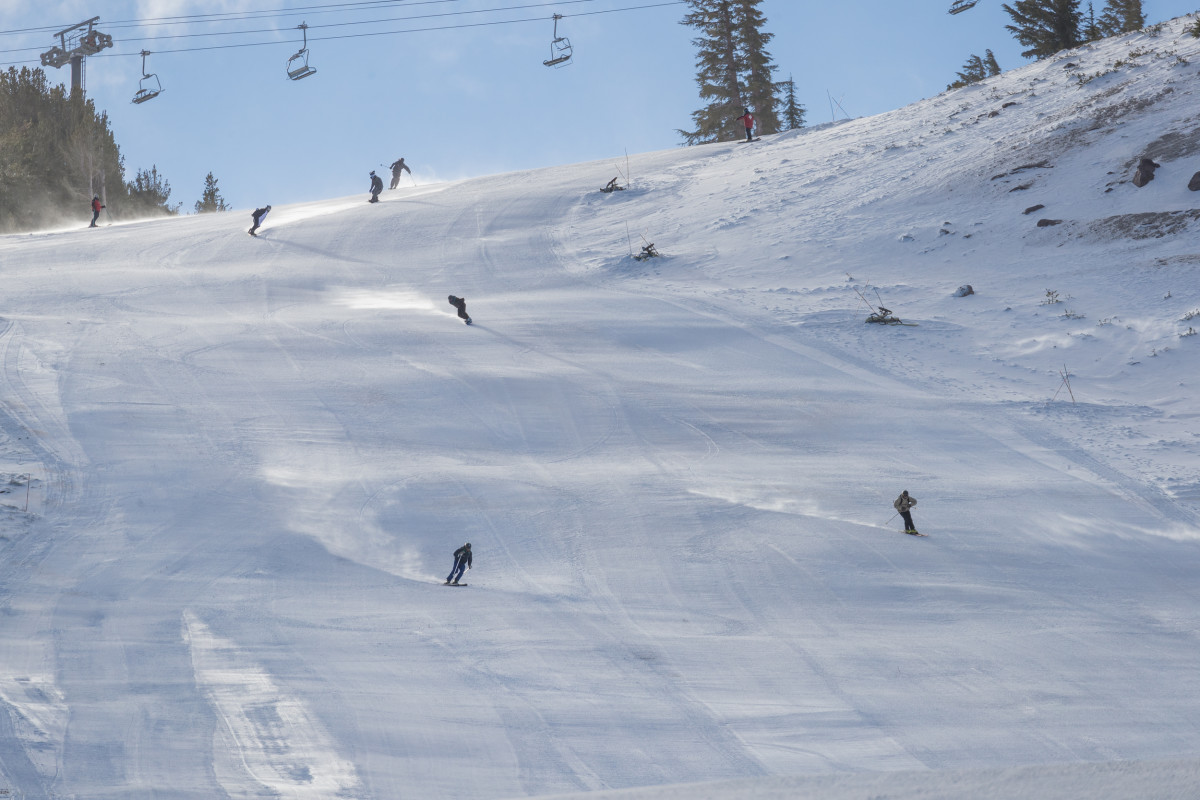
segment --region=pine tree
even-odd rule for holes
[[[961,88],[989,77],[1000,74],[1001,70],[992,51],[987,49],[984,57],[972,54],[964,64],[963,71],[957,72],[958,80],[948,85],[947,90]]]
[[[1145,27],[1145,16],[1143,12],[1141,0],[1107,0],[1105,7],[1101,14],[1099,21],[1099,29],[1105,37],[1138,31]]]
[[[1022,52],[1022,56],[1042,59],[1062,50],[1074,47],[1081,43],[1080,34],[1081,17],[1079,0],[1017,0],[1014,6],[1003,4],[1002,8],[1008,13],[1015,24],[1005,26],[1021,44],[1030,48]]]
[[[1080,37],[1083,42],[1089,42],[1096,41],[1103,38],[1108,35],[1102,29],[1096,17],[1093,3],[1089,1],[1087,14],[1083,18],[1080,30]]]
[[[794,130],[804,127],[806,112],[805,107],[798,103],[796,93],[794,80],[790,74],[788,80],[781,83],[780,86],[784,92],[782,130]]]
[[[177,214],[182,204],[176,204],[173,208],[168,201],[172,190],[169,182],[157,172],[156,164],[148,171],[142,169],[137,171],[134,181],[127,186],[131,209],[135,213],[143,214],[150,213],[165,213],[169,215]]]
[[[775,35],[765,31],[766,18],[759,8],[761,0],[740,0],[735,5],[735,18],[737,25],[738,54],[743,64],[742,81],[745,88],[744,99],[755,116],[758,135],[779,133],[780,125],[778,110],[778,87],[774,80],[775,64],[766,48]]]
[[[769,134],[779,131],[777,87],[773,80],[774,63],[765,47],[774,36],[764,31],[765,18],[758,7],[762,0],[685,0],[691,9],[681,23],[695,28],[702,34],[692,41],[697,48],[697,79],[700,97],[707,104],[692,114],[695,130],[679,132],[687,144],[714,142],[733,129],[731,123],[749,106],[757,119],[759,132]]]
[[[984,60],[985,77],[992,77],[1000,74],[1002,70],[993,52],[989,49],[986,49]]]
[[[228,210],[224,200],[221,196],[217,184],[217,180],[210,171],[206,176],[204,189],[201,200],[195,203],[195,210],[197,214],[201,213],[222,212]]]

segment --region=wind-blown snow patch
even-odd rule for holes
[[[432,300],[428,297],[412,291],[398,290],[382,290],[378,291],[343,289],[337,299],[338,304],[357,310],[411,310],[441,313]]]
[[[330,736],[299,699],[284,694],[268,673],[240,652],[236,644],[218,637],[191,612],[184,612],[183,636],[190,649],[196,682],[211,701],[222,722],[214,737],[214,766],[219,782],[230,797],[261,797],[265,790],[283,798],[320,798],[345,795],[358,790],[360,783],[353,764],[338,755]]]

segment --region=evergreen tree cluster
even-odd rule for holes
[[[110,128],[107,114],[96,110],[93,102],[78,92],[69,95],[62,85],[49,85],[44,70],[12,67],[6,72],[0,70],[0,232],[30,231],[71,220],[80,221],[90,218],[90,201],[99,195],[113,218],[177,213],[178,207],[169,206],[170,185],[155,169],[138,171],[132,182],[126,184],[124,161]]]
[[[769,134],[802,126],[805,111],[796,101],[794,83],[790,80],[780,83],[774,81],[775,65],[766,47],[775,35],[765,31],[766,19],[760,8],[761,0],[685,0],[690,10],[681,23],[694,28],[701,34],[692,41],[697,48],[697,81],[704,107],[692,113],[694,130],[679,132],[687,144],[700,144],[735,138],[743,127],[735,121],[748,107],[755,117],[759,134]],[[783,105],[783,120],[779,113]]]
[[[1005,28],[1027,49],[1021,54],[1028,58],[1043,59],[1060,51],[1111,36],[1141,30],[1146,24],[1141,0],[1107,0],[1098,18],[1093,3],[1088,1],[1086,14],[1081,0],[1017,0],[1012,4],[1005,3],[1001,6],[1013,22]],[[980,0],[953,0],[948,13],[957,14],[972,8]],[[969,61],[965,72],[971,73]]]
[[[983,57],[973,54],[964,65],[963,71],[958,72],[958,80],[948,85],[947,89],[961,88],[989,77],[1000,74],[1001,69],[992,51],[988,49]]]

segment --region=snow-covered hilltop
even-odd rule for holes
[[[891,113],[766,138],[408,189],[296,206],[279,197],[257,240],[246,235],[250,211],[0,238],[0,457],[0,789],[15,797],[518,797],[599,792],[605,797],[895,797],[1006,796],[1179,797],[1196,784],[1200,457],[1197,200],[1186,185],[1200,166],[1195,90],[1200,50],[1184,19],[1047,60]],[[442,587],[452,551],[469,540],[476,554],[466,590]],[[908,488],[923,539],[903,535],[891,501]],[[461,325],[446,295],[465,296],[476,325]],[[1141,189],[1131,182],[1142,157],[1161,165]],[[864,325],[879,305],[910,325]],[[632,180],[622,192],[597,191],[620,171]],[[661,257],[633,259],[650,242]]]

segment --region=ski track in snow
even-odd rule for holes
[[[638,155],[627,191],[601,195],[609,161],[397,190],[372,207],[361,196],[275,208],[258,240],[246,236],[247,215],[205,215],[0,239],[4,273],[0,355],[0,789],[16,797],[523,797],[573,793],[645,798],[828,797],[1071,796],[1071,789],[1099,800],[1191,796],[1200,744],[1195,571],[1200,567],[1195,340],[1183,334],[1200,303],[1191,233],[1150,234],[1195,203],[1185,186],[1199,151],[1192,110],[1200,47],[1175,21],[1162,32],[1122,36],[873,118],[791,131],[747,147],[729,143]],[[439,586],[464,540],[477,554],[467,590]],[[902,535],[890,503],[908,487],[922,539]],[[1144,151],[1164,164],[1153,183],[1135,190],[1127,173]],[[916,327],[863,325],[877,302]],[[463,295],[476,324],[463,326],[444,298]],[[630,255],[652,241],[663,257],[636,262]]]
[[[221,720],[214,737],[214,768],[221,787],[229,797],[258,797],[266,790],[272,795],[286,798],[361,797],[361,788],[353,764],[338,756],[329,735],[300,699],[285,694],[276,686],[269,673],[247,660],[235,643],[220,638],[192,614],[186,613],[183,620],[184,637],[191,653],[197,684],[211,701]]]

